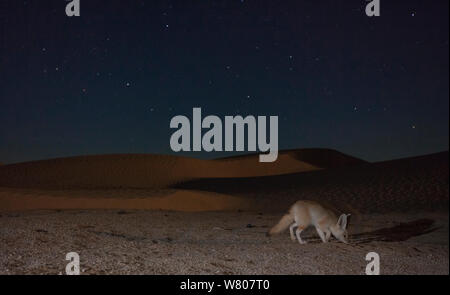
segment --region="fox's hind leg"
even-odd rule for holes
[[[296,236],[295,238],[293,229],[297,226],[297,222],[296,224],[295,222],[289,227],[291,240],[294,241],[296,240]]]
[[[298,240],[300,244],[306,244],[307,242],[303,240],[302,240],[300,235],[304,228],[299,226],[300,227],[297,227],[296,231],[296,235]]]

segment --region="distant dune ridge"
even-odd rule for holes
[[[349,167],[363,164],[368,163],[362,160],[340,152],[335,150],[330,149],[308,148],[303,149],[297,149],[285,150],[278,153],[281,155],[287,155],[291,156],[295,160],[304,162],[318,167],[325,168],[330,168]],[[251,155],[234,156],[220,159],[217,160],[251,160],[251,162],[254,162],[254,158],[258,155],[255,154]]]
[[[280,152],[278,160],[272,163],[259,163],[257,154],[207,160],[167,155],[129,154],[83,156],[19,163],[0,166],[0,210],[97,208],[102,209],[155,209],[189,211],[248,209],[261,210],[282,210],[294,200],[302,198],[342,204],[364,212],[365,204],[378,210],[394,210],[396,206],[415,206],[419,204],[431,207],[448,204],[448,152],[413,159],[371,164],[333,150],[325,149],[300,149]]]

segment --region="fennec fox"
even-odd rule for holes
[[[318,203],[313,201],[301,200],[291,206],[288,213],[282,217],[280,221],[268,231],[267,235],[271,235],[279,233],[283,231],[289,226],[290,234],[292,240],[295,241],[294,228],[297,227],[296,234],[297,239],[300,244],[305,244],[307,241],[302,240],[300,236],[301,232],[310,225],[314,225],[318,233],[323,242],[327,243],[332,233],[335,238],[344,243],[348,243],[348,234],[346,229],[347,225],[347,218],[351,214],[341,214],[339,220],[333,212],[325,208]]]

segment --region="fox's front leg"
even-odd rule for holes
[[[307,242],[303,240],[302,239],[300,235],[304,228],[305,227],[298,226],[300,227],[297,227],[296,231],[296,235],[299,243],[302,244],[306,244]]]
[[[328,229],[326,229],[325,234],[325,238],[327,242],[328,242],[331,236],[331,231]]]
[[[324,232],[318,227],[316,227],[317,233],[318,233],[320,237],[323,242],[323,243],[327,243],[328,241],[328,240],[325,236]]]
[[[296,240],[296,238],[294,234],[294,229],[297,225],[298,224],[294,222],[290,227],[289,226],[291,240],[294,241]]]

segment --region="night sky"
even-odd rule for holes
[[[364,0],[270,1],[255,0],[187,1],[113,1],[81,0],[81,17],[66,17],[64,0],[0,0],[0,162],[5,163],[87,154],[132,153],[152,153],[173,154],[168,141],[174,130],[169,128],[170,119],[176,115],[192,116],[192,107],[201,107],[204,115],[279,115],[279,149],[314,147],[332,148],[372,162],[448,150],[449,140],[449,0],[417,1],[381,1],[381,17],[366,17]],[[213,158],[231,153],[183,153],[191,157]]]

